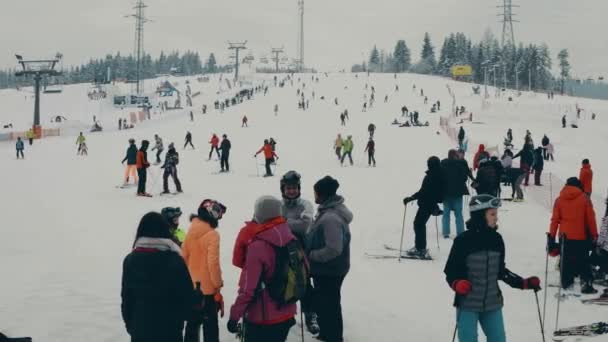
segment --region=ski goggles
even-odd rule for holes
[[[497,209],[501,207],[502,203],[500,199],[490,195],[480,195],[474,197],[469,205],[470,212],[474,212],[483,210],[488,209]]]
[[[205,208],[213,217],[217,220],[221,219],[224,213],[226,212],[227,208],[221,203],[215,200],[209,199],[207,199],[202,202],[201,207]]]

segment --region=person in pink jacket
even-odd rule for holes
[[[282,202],[274,197],[270,196],[262,196],[256,201],[254,211],[254,221],[257,225],[256,233],[253,238],[248,239],[245,249],[246,257],[243,263],[238,264],[242,267],[239,283],[238,295],[230,311],[230,317],[227,327],[229,332],[238,333],[240,329],[238,322],[243,318],[245,341],[285,342],[290,329],[295,324],[296,304],[285,304],[281,305],[272,299],[267,289],[263,284],[267,284],[272,280],[276,262],[275,248],[285,246],[291,241],[296,239],[286,222],[276,218],[281,218]],[[243,248],[242,243],[237,242],[236,248]],[[242,229],[251,229],[249,225]],[[238,234],[242,236],[247,234]]]

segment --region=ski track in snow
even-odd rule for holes
[[[279,176],[290,169],[298,170],[303,176],[302,196],[311,200],[313,183],[328,173],[338,179],[348,207],[353,210],[351,271],[344,282],[343,303],[346,342],[388,341],[449,341],[454,328],[453,293],[444,280],[443,269],[452,241],[441,238],[437,250],[435,220],[431,218],[427,227],[428,246],[435,261],[367,259],[365,253],[387,253],[382,245],[399,246],[403,209],[402,198],[418,190],[430,155],[447,156],[447,150],[454,145],[439,127],[439,115],[449,116],[451,100],[445,86],[449,83],[456,96],[456,104],[465,106],[481,124],[464,123],[471,139],[500,145],[508,127],[513,128],[516,146],[521,144],[526,128],[530,129],[537,145],[546,132],[556,147],[556,163],[546,163],[545,174],[551,172],[563,179],[578,174],[581,159],[590,157],[595,173],[594,185],[600,200],[603,196],[608,160],[605,155],[608,102],[556,96],[551,102],[543,94],[524,93],[513,102],[492,98],[482,107],[481,97],[472,94],[471,85],[436,77],[402,74],[395,81],[392,74],[383,75],[317,74],[319,84],[310,81],[310,75],[297,75],[293,87],[274,88],[271,75],[245,75],[257,85],[265,78],[270,91],[220,113],[212,108],[220,82],[214,75],[209,83],[199,84],[194,77],[172,78],[183,91],[186,78],[192,81],[193,92],[204,92],[194,99],[195,122],[190,122],[188,108],[159,115],[131,130],[119,131],[115,129],[119,116],[108,103],[90,102],[86,96],[88,85],[66,86],[62,95],[43,95],[43,125],[52,115],[61,114],[76,122],[69,123],[65,136],[36,141],[33,146],[26,145],[24,161],[14,161],[14,143],[0,143],[4,177],[0,177],[1,198],[5,208],[0,249],[0,268],[3,273],[0,295],[0,330],[10,335],[31,335],[35,341],[130,341],[120,315],[120,285],[123,257],[129,253],[140,217],[147,212],[167,206],[180,206],[184,212],[180,226],[188,228],[188,216],[204,198],[215,198],[227,205],[228,211],[220,223],[221,261],[225,285],[223,292],[227,308],[234,302],[239,271],[231,265],[232,244],[243,222],[251,218],[256,197],[267,194],[279,197]],[[549,223],[548,190],[528,187],[526,203],[505,203],[498,222],[507,247],[507,267],[522,276],[544,276],[545,236]],[[153,140],[155,132],[162,136],[165,146],[174,141],[180,155],[179,174],[185,193],[178,196],[157,196],[147,199],[136,198],[134,188],[116,189],[124,174],[123,158],[129,138]],[[505,301],[504,316],[509,341],[541,340],[533,292],[514,290],[501,283]],[[5,111],[1,119],[23,129],[30,124],[33,101],[24,99],[24,92],[0,91]],[[606,319],[605,308],[584,305],[577,299],[561,303],[560,328]],[[255,153],[269,136],[276,138],[280,163],[273,178],[257,178]],[[217,176],[219,161],[206,161],[211,133],[228,134],[232,144],[229,174]],[[340,167],[332,148],[336,134],[353,135],[355,166]],[[575,103],[598,114],[597,122],[581,119],[579,130],[561,128],[561,114],[567,109],[572,113]],[[421,113],[420,121],[430,121],[429,128],[401,128],[389,125],[404,105]],[[104,126],[104,133],[86,133],[89,157],[76,156],[75,133],[88,127],[95,114]],[[367,156],[363,151],[368,138],[367,125],[372,121],[376,126],[376,168],[367,168]],[[317,93],[308,111],[297,110],[297,77],[306,82],[305,94]],[[555,324],[556,288],[549,288],[546,327],[548,340]],[[151,166],[147,191],[157,195],[162,189],[162,173],[158,166]],[[376,88],[376,104],[365,113],[361,112],[366,81]],[[408,207],[404,248],[412,246],[415,205]],[[181,150],[187,129],[192,132],[196,150]],[[345,128],[340,126],[339,113],[347,108],[351,117]],[[220,320],[221,340],[233,340],[225,328],[227,317]],[[439,99],[443,110],[438,114],[428,113],[432,103]],[[551,259],[549,282],[557,282],[557,272]],[[292,328],[289,341],[299,341],[299,326]],[[247,114],[251,127],[240,128],[241,117]],[[430,104],[424,105],[418,89],[423,88]],[[199,113],[203,102],[210,108],[205,116]],[[554,184],[553,193],[556,197],[562,185]],[[147,81],[146,88],[155,89],[155,81]],[[274,104],[279,104],[279,116],[273,115]],[[469,159],[477,147],[469,145]],[[598,215],[604,208],[595,200]],[[384,94],[389,94],[389,103],[384,103]],[[340,106],[334,105],[333,98],[338,97]],[[393,91],[397,82],[401,92]],[[264,166],[257,165],[261,176]]]

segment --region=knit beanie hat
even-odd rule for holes
[[[581,181],[576,177],[571,177],[567,179],[566,185],[569,186],[574,186],[578,188],[583,189],[583,187]]]
[[[337,190],[339,187],[338,181],[330,176],[325,176],[325,177],[316,182],[314,186],[314,190],[320,198],[326,199],[332,196],[336,195]]]
[[[256,201],[254,207],[254,215],[253,219],[260,224],[264,223],[274,218],[282,216],[282,202],[278,199],[272,196],[260,196]]]

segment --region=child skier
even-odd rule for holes
[[[501,205],[500,199],[489,195],[479,195],[473,197],[469,205],[470,218],[467,224],[467,231],[459,235],[455,240],[450,252],[444,271],[448,285],[456,292],[454,305],[457,309],[457,325],[459,342],[476,342],[478,321],[482,328],[488,341],[506,341],[502,309],[504,300],[497,280],[501,280],[512,287],[524,290],[529,289],[536,291],[540,290],[540,279],[535,276],[524,279],[506,268],[505,261],[505,245],[501,235],[497,231],[498,209]]]
[[[16,147],[16,156],[18,160],[20,155],[21,155],[21,159],[24,159],[24,155],[23,153],[24,147],[24,143],[21,139],[21,137],[19,137],[17,138]]]
[[[161,162],[160,156],[164,149],[162,139],[156,134],[154,135],[155,141],[155,145],[152,149],[152,151],[157,150],[156,157],[156,164],[160,164]]]
[[[76,143],[78,146],[77,154],[80,155],[82,155],[83,145],[86,141],[86,139],[82,132],[81,131],[79,135],[77,138]]]
[[[182,210],[178,207],[172,208],[174,207],[166,207],[161,210],[161,214],[169,224],[171,236],[171,240],[179,246],[181,246],[185,239],[186,234],[179,226],[179,220],[182,214]]]

